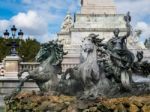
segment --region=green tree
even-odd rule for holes
[[[24,40],[16,39],[15,40],[19,46],[17,49],[18,53],[18,54],[23,60],[24,61],[29,62],[34,61],[34,59],[36,55],[40,48],[40,43],[35,39],[31,39],[29,38]],[[12,42],[13,41],[10,37],[9,39],[0,38],[0,61],[1,61],[3,60],[5,56],[10,55],[10,53],[11,47],[9,46],[7,46],[7,44]]]

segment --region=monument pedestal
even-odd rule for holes
[[[5,77],[17,77],[19,70],[19,64],[21,60],[22,59],[18,56],[6,56],[6,58],[4,60],[4,65],[5,73]]]
[[[64,50],[69,52],[68,53],[66,56],[65,55],[62,64],[63,71],[64,71],[68,68],[73,67],[79,64],[80,62],[80,54],[81,50],[80,49],[80,45],[82,44],[82,40],[90,34],[92,33],[97,34],[98,34],[100,39],[105,38],[104,43],[111,39],[114,35],[113,33],[114,29],[119,28],[120,30],[120,34],[118,35],[122,36],[126,34],[127,30],[126,26],[126,22],[124,19],[125,14],[117,14],[116,11],[116,7],[113,1],[115,0],[81,0],[81,12],[77,14],[75,14],[74,18],[74,22],[71,18],[71,15],[67,15],[64,20],[63,23],[61,31],[57,34],[58,36],[58,40],[64,40],[61,42],[64,46]],[[137,51],[140,51],[144,49],[144,59],[146,59],[150,60],[150,56],[149,51],[145,49],[144,45],[140,43],[136,40],[135,39],[139,38],[138,35],[138,31],[136,34],[133,30],[133,35],[128,38],[127,43],[128,48],[134,52],[135,55]]]
[[[113,0],[93,0],[95,1],[91,0],[81,0],[81,5],[82,5],[81,9],[81,13],[84,14],[116,14],[116,8],[113,2]]]
[[[17,86],[19,85],[20,81],[18,78],[18,76],[17,76],[19,71],[20,71],[19,67],[21,60],[22,59],[18,56],[6,56],[4,60],[3,59],[3,63],[5,71],[5,72],[3,77],[0,77],[0,97],[1,95],[0,100],[0,107],[3,106],[4,106],[4,103],[3,98],[6,94],[7,95],[16,89]],[[39,90],[36,84],[33,80],[28,80],[30,81],[26,81],[22,89],[26,91],[33,91],[31,90],[39,91]]]

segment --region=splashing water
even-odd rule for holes
[[[132,78],[134,82],[142,82],[140,83],[145,82],[149,82],[150,84],[150,77],[145,77],[138,75],[133,75]]]

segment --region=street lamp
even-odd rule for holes
[[[11,46],[10,56],[11,55],[12,56],[16,56],[18,54],[16,50],[17,46],[18,47],[20,46],[16,43],[15,38],[17,29],[14,24],[11,29],[12,35],[13,38],[11,39],[13,39],[12,42],[8,43],[7,46]],[[18,33],[18,36],[21,40],[24,34],[21,29]],[[7,29],[4,33],[4,36],[7,40],[9,37],[9,33]]]
[[[15,36],[17,29],[14,24],[12,28],[11,28],[13,40],[15,37]]]
[[[20,28],[20,32],[19,30],[18,35],[19,39],[22,39],[24,34]]]
[[[4,38],[7,39],[8,39],[9,35],[9,33],[7,29],[3,34],[4,34]]]

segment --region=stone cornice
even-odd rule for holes
[[[109,16],[107,17],[112,16],[110,17],[119,16],[125,16],[125,14],[80,14],[78,13],[74,15],[79,16],[87,16],[91,17],[89,16],[94,17],[106,17]]]
[[[113,32],[115,28],[108,28],[110,29],[106,28],[73,28],[72,27],[71,32]],[[121,33],[122,32],[126,32],[127,31],[126,28],[120,28]]]
[[[60,32],[56,34],[58,35],[69,35],[70,34],[70,30],[69,32]]]

